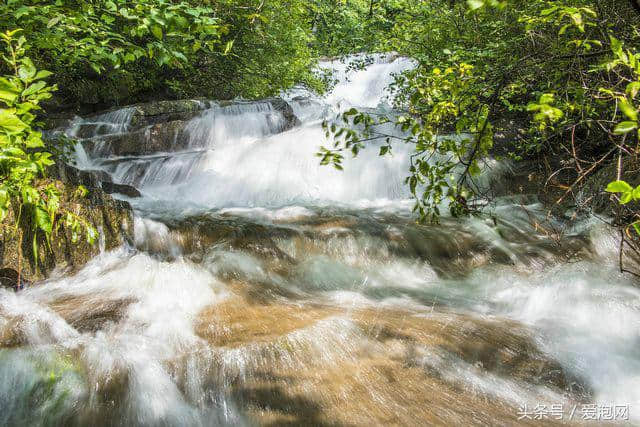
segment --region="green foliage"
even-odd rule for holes
[[[624,49],[623,43],[612,36],[610,36],[613,59],[599,67],[611,72],[620,72],[620,83],[614,86],[600,88],[600,92],[616,103],[616,107],[622,112],[622,116],[612,132],[616,135],[626,136],[634,131],[640,143],[640,133],[638,135],[640,103],[637,96],[640,91],[640,54],[628,49]]]
[[[171,64],[177,66],[186,61],[185,55],[208,49],[215,49],[221,35],[226,30],[211,14],[210,8],[165,0],[130,2],[119,0],[93,1],[89,2],[62,0],[54,2],[43,2],[36,0],[15,0],[4,3],[0,10],[0,15],[9,22],[2,22],[2,26],[10,25],[22,27],[27,35],[38,34],[38,38],[31,38],[34,51],[44,54],[61,66],[75,66],[82,63],[92,67],[98,74],[108,68],[118,69],[122,65],[144,58],[151,59],[159,65]]]
[[[560,109],[553,106],[554,100],[554,94],[550,93],[545,93],[540,96],[537,102],[530,102],[527,106],[527,111],[531,112],[535,112],[533,119],[534,121],[539,123],[540,129],[543,130],[546,123],[553,123],[559,121],[564,116],[564,112]]]
[[[639,16],[629,3],[618,0],[512,0],[423,1],[397,0],[145,0],[133,3],[122,0],[58,0],[52,3],[38,0],[11,0],[0,4],[0,31],[21,26],[30,45],[31,68],[22,63],[23,75],[9,64],[2,70],[18,79],[43,66],[53,71],[65,102],[94,104],[131,102],[152,97],[166,97],[257,98],[274,94],[300,81],[321,91],[324,82],[311,72],[315,56],[361,52],[394,51],[414,59],[418,67],[398,77],[391,89],[395,96],[397,113],[381,116],[349,110],[341,123],[326,124],[327,133],[335,138],[334,145],[319,152],[321,163],[341,168],[344,153],[358,154],[371,138],[386,137],[379,155],[391,154],[395,143],[411,143],[415,149],[406,182],[416,200],[416,208],[422,219],[437,220],[444,202],[454,215],[472,212],[475,200],[482,196],[476,180],[483,157],[501,152],[518,160],[536,156],[552,160],[552,167],[562,169],[563,185],[571,191],[610,156],[637,156],[639,137],[640,56],[633,47],[640,44]],[[501,147],[494,147],[493,135],[508,130],[500,123],[515,120],[523,130],[518,138]],[[11,106],[20,101],[15,91],[0,84],[0,99]],[[11,117],[2,117],[7,132],[29,132]],[[391,122],[407,136],[381,135],[380,126]],[[47,89],[42,77],[35,78],[30,93],[19,93],[23,98]],[[44,152],[41,148],[31,147],[30,156]],[[15,117],[28,124],[16,110]],[[39,144],[34,136],[28,144]]]
[[[200,55],[196,60],[170,78],[171,86],[181,97],[190,96],[203,96],[215,98],[231,98],[239,96],[252,99],[275,95],[281,90],[288,88],[298,83],[305,83],[311,87],[321,89],[318,81],[310,71],[315,60],[315,54],[311,47],[312,37],[310,32],[307,2],[302,0],[268,1],[256,0],[218,0],[210,2],[215,14],[229,29],[224,39],[226,43],[222,54]]]
[[[479,82],[471,64],[461,63],[442,70],[437,67],[428,70],[422,67],[397,78],[393,88],[399,95],[396,99],[396,108],[404,113],[391,117],[370,115],[353,109],[344,113],[343,117],[346,127],[325,126],[329,134],[334,136],[334,150],[324,149],[320,154],[322,164],[332,163],[338,168],[342,160],[341,151],[349,150],[355,155],[366,146],[362,142],[376,136],[386,137],[387,144],[380,149],[380,156],[392,153],[391,141],[398,140],[415,145],[415,152],[411,157],[411,164],[406,182],[416,202],[415,209],[423,219],[437,221],[440,211],[439,207],[443,201],[447,201],[451,212],[455,215],[468,212],[470,207],[466,203],[467,196],[471,193],[467,176],[477,176],[480,170],[478,160],[487,154],[492,145],[492,127],[488,120],[491,102],[496,102],[496,97],[481,98],[468,95],[472,87]],[[403,138],[379,133],[375,127],[390,121],[408,137]],[[358,133],[351,129],[359,125],[364,128]]]
[[[33,254],[37,256],[38,233],[42,233],[48,242],[59,222],[58,217],[60,213],[60,192],[53,182],[43,180],[46,168],[54,164],[51,155],[43,141],[41,132],[34,129],[37,125],[35,113],[41,108],[39,104],[50,97],[56,87],[47,85],[45,79],[52,74],[44,70],[38,71],[30,58],[26,56],[26,40],[24,36],[18,36],[20,30],[13,30],[0,35],[7,52],[1,57],[14,73],[0,77],[0,101],[5,105],[0,110],[0,222],[6,220],[11,208],[16,214],[16,225],[19,225],[24,214],[31,229],[29,234],[33,236]],[[64,212],[64,223],[77,231],[84,230],[88,241],[92,243],[95,238],[95,230],[84,221],[71,212]]]
[[[417,68],[401,76],[394,86],[402,121],[390,116],[376,121],[390,120],[411,135],[403,140],[415,145],[414,163],[408,181],[422,219],[437,220],[439,202],[448,197],[453,214],[469,212],[473,200],[481,196],[473,177],[478,171],[478,161],[488,154],[505,153],[518,160],[535,156],[550,159],[551,166],[562,170],[563,185],[570,192],[578,189],[583,179],[616,152],[623,156],[636,156],[638,148],[638,122],[640,82],[638,78],[639,56],[631,47],[640,44],[639,14],[629,3],[612,0],[513,1],[509,2],[493,0],[412,2],[400,0],[378,1],[380,9],[402,11],[378,17],[380,27],[388,28],[368,42],[375,50],[394,51],[417,60]],[[365,145],[354,142],[368,140],[366,132],[354,136],[339,128],[333,133],[340,132],[340,143],[331,150],[325,149],[320,154],[323,161],[330,164],[344,147],[362,149]],[[517,139],[492,149],[492,134],[510,130],[500,125],[515,122],[524,130]],[[461,64],[472,70],[466,76],[459,72]],[[433,70],[454,70],[437,76]],[[455,138],[438,138],[433,135],[448,135]]]
[[[613,134],[622,139],[618,143],[621,150],[637,155],[640,144],[640,123],[639,119],[640,103],[637,98],[640,91],[640,54],[630,49],[625,49],[623,43],[614,37],[610,36],[613,59],[599,67],[611,72],[620,72],[620,82],[613,86],[601,87],[600,92],[613,102],[622,114],[617,116],[618,121],[613,130]],[[621,205],[625,205],[630,202],[640,200],[640,186],[633,188],[626,181],[618,180],[608,184],[606,191],[612,193],[617,193],[619,196],[618,200]],[[630,224],[640,236],[640,221],[636,220]],[[634,212],[634,216],[639,217],[637,208]]]
[[[134,2],[123,0],[59,0],[55,2],[36,0],[11,0],[0,4],[0,32],[20,26],[30,44],[29,51],[36,66],[46,67],[52,71],[60,88],[58,104],[97,104],[102,107],[154,98],[198,97],[229,98],[240,96],[249,98],[267,96],[301,81],[317,86],[310,69],[313,59],[307,9],[304,1],[221,0],[211,1],[181,0],[146,0]]]
[[[0,3],[0,31],[6,31],[16,27],[23,28],[25,37],[29,40],[29,50],[36,66],[48,68],[53,72],[65,98],[72,102],[79,101],[93,103],[104,101],[108,102],[153,88],[157,73],[165,67],[170,69],[184,67],[193,57],[218,50],[223,34],[229,30],[214,17],[210,8],[185,2],[162,0],[131,2],[120,0],[84,1],[68,0],[59,0],[55,2],[45,2],[38,0],[12,0]]]
[[[308,3],[308,10],[311,20],[311,27],[314,34],[314,47],[321,55],[330,56],[335,56],[359,52],[372,52],[378,50],[379,42],[379,37],[391,28],[393,24],[393,17],[403,10],[393,1],[367,0],[313,0]]]
[[[634,188],[629,184],[625,181],[621,180],[616,180],[608,184],[605,190],[606,192],[613,193],[618,195],[618,200],[621,205],[625,205],[631,202],[635,202],[640,201],[640,185]],[[640,235],[640,221],[633,221],[629,226],[634,228],[637,234]]]

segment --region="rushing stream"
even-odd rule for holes
[[[134,245],[99,255],[74,276],[52,279],[17,293],[0,289],[0,425],[216,425],[220,424],[403,425],[512,425],[518,423],[585,423],[595,409],[601,422],[615,418],[620,423],[640,423],[640,290],[617,269],[618,239],[600,222],[588,218],[571,226],[549,218],[535,196],[504,196],[491,206],[491,215],[462,219],[443,218],[440,225],[418,225],[411,213],[412,204],[405,184],[410,146],[397,146],[392,157],[379,158],[376,141],[356,159],[345,159],[343,172],[319,164],[315,154],[325,138],[321,122],[352,106],[385,109],[385,89],[395,73],[412,66],[407,59],[379,57],[364,70],[350,70],[340,61],[323,65],[336,70],[337,86],[322,99],[298,88],[285,95],[298,120],[292,128],[285,126],[286,118],[268,102],[209,105],[186,125],[187,142],[174,151],[133,156],[112,154],[109,144],[78,146],[78,167],[107,171],[115,182],[137,186],[143,197],[128,199],[136,211]],[[132,109],[123,109],[93,119],[92,136],[127,133]],[[78,121],[67,132],[75,136],[86,121]],[[484,172],[499,181],[500,168]]]

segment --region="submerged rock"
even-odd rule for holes
[[[246,409],[258,424],[296,424],[311,420],[318,425],[376,425],[389,423],[403,425],[512,425],[517,417],[517,400],[539,399],[542,403],[563,395],[570,401],[589,397],[591,392],[582,382],[566,373],[557,362],[538,349],[525,326],[505,319],[486,320],[478,317],[435,310],[427,315],[396,309],[340,308],[335,306],[309,303],[284,303],[280,298],[256,299],[242,289],[253,285],[235,282],[234,292],[245,297],[232,298],[203,310],[196,321],[196,333],[214,347],[208,373],[213,378],[223,378],[238,405]],[[500,387],[509,387],[515,394],[501,393]]]
[[[103,328],[109,323],[117,323],[122,319],[130,305],[137,301],[132,298],[120,298],[110,299],[75,296],[67,296],[55,300],[51,303],[50,308],[63,318],[72,326],[79,331],[84,332],[95,332]]]

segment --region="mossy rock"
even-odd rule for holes
[[[21,227],[15,227],[16,217],[15,212],[11,212],[0,227],[0,268],[13,269],[21,272],[21,276],[30,281],[35,281],[47,278],[53,273],[75,272],[101,251],[113,249],[127,242],[131,242],[133,234],[133,219],[131,207],[127,202],[116,200],[102,190],[99,185],[95,185],[90,173],[83,173],[70,166],[62,164],[50,170],[50,176],[47,180],[55,185],[62,194],[61,209],[73,212],[88,221],[99,233],[99,238],[91,245],[83,237],[74,242],[71,231],[61,225],[53,234],[48,242],[41,236],[35,236],[38,243],[38,251],[35,255],[32,248],[33,236],[28,230],[32,229],[26,218],[22,218]],[[85,186],[89,192],[85,197],[81,197],[77,191],[79,185]]]
[[[194,117],[204,110],[213,107],[215,104],[209,101],[201,100],[166,100],[134,105],[135,110],[130,123],[131,129],[137,129],[155,124],[179,120],[187,120]]]

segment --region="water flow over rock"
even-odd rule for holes
[[[320,123],[352,105],[384,109],[385,88],[394,73],[412,66],[407,59],[377,56],[362,71],[336,61],[322,64],[337,69],[338,85],[323,98],[297,87],[278,101],[207,106],[191,118],[170,116],[167,123],[182,121],[183,143],[162,139],[163,152],[134,154],[96,149],[99,139],[137,130],[129,113],[100,116],[101,127],[78,147],[79,165],[106,173],[115,184],[136,184],[142,196],[131,200],[137,211],[134,247],[103,253],[73,277],[55,279],[18,293],[0,288],[0,424],[208,425],[299,424],[328,425],[490,425],[539,424],[539,420],[517,420],[523,405],[559,407],[564,423],[579,423],[587,405],[628,405],[631,421],[640,417],[640,291],[616,269],[616,236],[589,218],[574,226],[548,216],[535,197],[502,197],[491,214],[465,219],[444,218],[439,225],[416,225],[403,181],[410,147],[399,146],[392,157],[378,159],[376,149],[366,150],[357,161],[346,160],[344,173],[320,166],[313,154],[324,141]],[[156,116],[143,125],[144,133],[164,124]],[[562,421],[547,416],[548,424]]]

